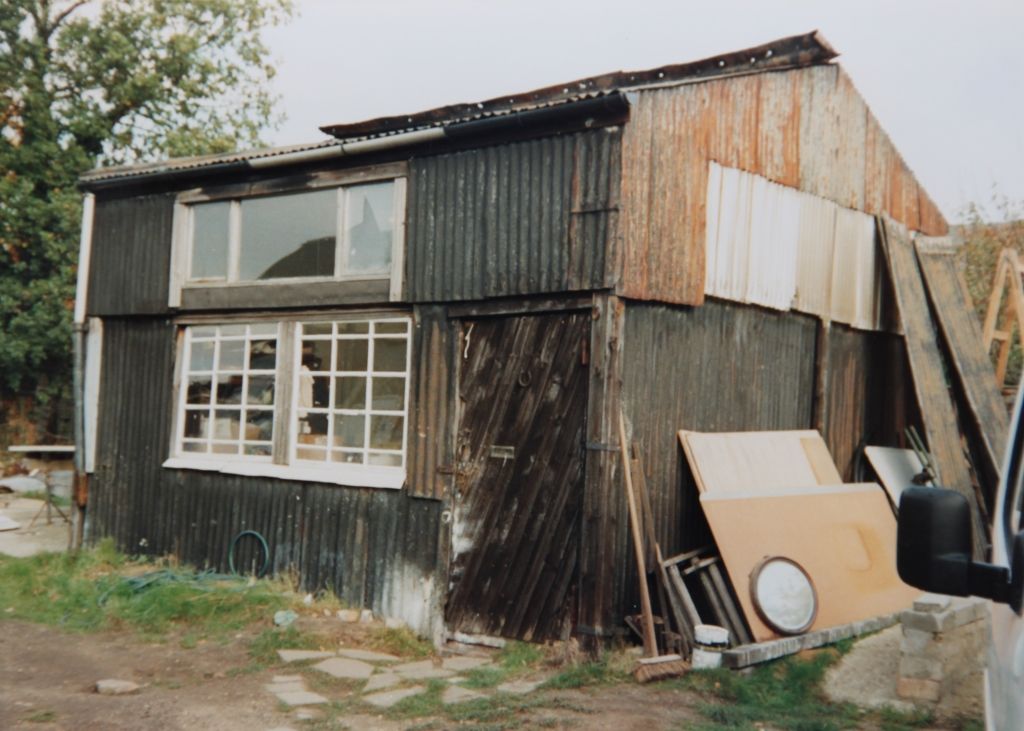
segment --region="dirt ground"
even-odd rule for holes
[[[175,642],[147,643],[124,633],[72,634],[41,625],[12,621],[0,622],[0,728],[63,729],[116,731],[141,729],[194,729],[255,731],[316,726],[316,721],[299,720],[296,710],[285,708],[264,687],[276,675],[295,673],[295,667],[280,665],[252,671],[242,635],[226,643],[206,642],[187,650]],[[691,693],[670,689],[624,684],[610,687],[564,691],[540,691],[549,702],[519,717],[525,727],[593,729],[611,731],[679,729],[700,718],[692,708],[699,699]],[[413,727],[448,728],[453,722],[421,718],[404,722],[368,714],[338,719],[351,728],[401,729]],[[93,692],[96,681],[114,677],[143,685],[137,695],[105,696]]]

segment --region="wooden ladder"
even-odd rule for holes
[[[1001,389],[1004,385],[1008,361],[1012,347],[1016,327],[1016,338],[1019,343],[1024,333],[1024,288],[1022,284],[1024,268],[1016,251],[1010,248],[1004,248],[1000,253],[992,289],[987,308],[983,329],[983,342],[987,352],[991,352],[992,343],[997,340],[1000,344],[996,367],[996,380]],[[1009,288],[1009,296],[1004,298]]]

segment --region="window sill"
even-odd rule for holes
[[[267,462],[248,462],[178,457],[171,457],[164,462],[162,466],[171,469],[183,469],[209,471],[235,475],[274,478],[293,481],[314,482],[355,487],[363,487],[387,489],[399,489],[405,484],[405,472],[404,468],[337,465],[334,469],[326,468],[280,465]]]
[[[315,280],[301,283],[294,280],[272,280],[265,283],[191,285],[181,288],[178,307],[183,311],[219,309],[271,308],[276,307],[307,307],[386,304],[390,302],[391,283],[387,278],[368,278],[341,280]]]

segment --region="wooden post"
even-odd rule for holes
[[[653,616],[650,599],[644,558],[643,537],[639,521],[638,507],[633,488],[630,466],[629,451],[625,428],[624,418],[620,411],[618,426],[624,483],[626,490],[630,525],[638,574],[643,622],[643,631],[644,653],[647,658],[657,656],[657,647],[653,624]]]

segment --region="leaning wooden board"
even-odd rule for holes
[[[902,325],[915,393],[922,417],[928,449],[934,457],[939,471],[938,484],[964,494],[971,506],[973,521],[974,554],[977,559],[986,554],[987,534],[973,486],[968,463],[962,448],[955,406],[946,384],[943,362],[938,343],[938,333],[930,312],[924,286],[911,240],[905,227],[885,216],[879,227]]]
[[[992,499],[998,484],[1002,456],[1008,428],[1008,413],[997,383],[993,366],[983,342],[981,327],[969,306],[957,273],[954,246],[945,238],[916,237],[915,242],[918,258],[943,337],[951,357],[954,373],[964,394],[969,415],[982,438],[982,457],[987,463],[984,467],[986,474],[986,494]]]
[[[820,434],[814,430],[765,431],[706,433],[681,430],[678,436],[700,492],[704,493],[745,492],[754,489],[766,489],[842,484],[842,479]]]
[[[896,522],[883,489],[873,483],[832,487],[800,488],[766,495],[760,492],[743,494],[704,494],[699,498],[736,593],[756,642],[780,637],[758,617],[750,596],[750,573],[765,557],[782,556],[797,562],[806,570],[815,585],[819,603],[817,617],[809,632],[906,609],[921,592],[899,581],[895,565]]]

